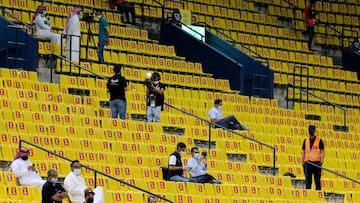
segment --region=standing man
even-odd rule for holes
[[[305,19],[306,28],[308,33],[308,47],[309,51],[313,51],[312,47],[312,43],[314,36],[314,29],[316,20],[315,19],[316,13],[313,9],[313,5],[315,4],[316,0],[310,0],[308,5],[305,9],[304,11]]]
[[[99,27],[98,40],[99,40],[98,44],[98,48],[97,52],[100,65],[104,63],[104,59],[103,54],[105,46],[109,44],[109,31],[108,24],[107,20],[103,17],[101,12],[100,10],[96,10],[95,13],[96,16],[99,20]]]
[[[168,167],[169,171],[169,179],[170,181],[183,182],[195,182],[195,180],[191,178],[189,179],[185,177],[184,176],[184,171],[188,169],[185,165],[184,167],[182,163],[181,156],[185,153],[186,147],[186,146],[183,142],[179,142],[177,145],[176,149],[171,155],[170,154]]]
[[[83,15],[82,10],[80,7],[76,6],[70,13],[67,18],[66,22],[66,26],[64,30],[64,34],[68,34],[65,47],[66,53],[66,58],[71,61],[75,62],[79,62],[80,60],[80,39],[81,35],[80,24],[80,19]]]
[[[80,176],[81,172],[81,166],[78,160],[75,160],[71,162],[71,171],[66,177],[64,181],[64,185],[65,189],[68,193],[70,201],[73,203],[84,203],[85,201],[85,190],[88,189],[92,189],[87,187],[84,178]],[[94,203],[104,203],[104,197],[103,190],[101,187],[97,187],[94,191],[97,193],[94,197]]]
[[[209,114],[209,115],[211,122],[219,125],[232,130],[250,130],[250,128],[246,126],[240,124],[238,120],[233,116],[235,115],[230,115],[226,117],[223,117],[222,110],[222,100],[218,99],[217,98],[214,102],[214,106],[210,109]],[[216,125],[215,128],[218,128]]]
[[[122,76],[121,75],[121,69],[120,65],[115,65],[114,67],[114,71],[115,75],[111,78],[108,81],[107,86],[108,90],[110,93],[110,106],[112,114],[112,118],[117,118],[119,113],[120,119],[125,120],[126,118],[126,105],[125,91],[127,91],[127,84],[126,79]]]
[[[18,151],[12,162],[10,166],[11,167],[11,171],[13,171],[14,175],[18,180],[21,186],[34,186],[39,187],[41,190],[45,182],[40,176],[38,172],[33,165],[28,159],[30,151],[25,147],[21,147]]]
[[[155,119],[155,122],[160,122],[160,114],[163,109],[164,101],[164,97],[165,85],[160,82],[160,77],[159,73],[155,72],[151,74],[151,81],[147,82],[146,86],[147,86],[146,92],[147,100],[147,122],[153,122]]]
[[[312,181],[312,175],[314,175],[314,179],[316,187],[316,190],[321,190],[320,180],[321,178],[321,168],[311,165],[315,164],[321,167],[323,165],[325,154],[324,148],[324,144],[320,137],[315,136],[316,128],[315,126],[311,125],[308,128],[309,136],[304,141],[302,147],[302,162],[304,170],[305,175],[306,189],[311,189]]]
[[[65,192],[65,190],[58,181],[58,175],[56,170],[54,169],[49,169],[48,172],[47,182],[44,185],[42,191],[42,203],[61,203],[63,199],[68,197],[67,192]]]
[[[206,173],[207,169],[208,169],[207,162],[207,155],[206,151],[203,152],[201,156],[200,157],[199,150],[196,146],[191,149],[192,158],[188,160],[187,168],[191,170],[190,171],[191,178],[195,179],[197,183],[212,183],[221,184],[221,182],[217,180],[212,176]]]

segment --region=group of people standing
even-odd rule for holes
[[[61,45],[65,44],[66,57],[68,60],[76,63],[80,61],[80,43],[81,33],[80,20],[83,15],[82,9],[78,6],[74,7],[68,16],[66,21],[66,25],[63,31],[63,34],[58,34],[51,31],[51,27],[50,22],[46,16],[47,14],[47,10],[45,6],[39,6],[36,11],[33,17],[32,21],[36,32],[36,36],[43,38],[49,39],[53,47],[57,46],[62,49]],[[90,17],[94,17],[96,16],[99,20],[98,47],[97,51],[99,63],[104,63],[104,59],[103,54],[105,46],[109,44],[109,32],[107,19],[103,17],[101,10],[96,10]]]

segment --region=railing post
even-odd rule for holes
[[[94,171],[94,188],[98,187],[97,186],[97,173],[98,172]]]
[[[289,103],[288,105],[289,101],[289,92],[288,94],[289,88],[289,84],[286,85],[286,91],[287,89],[286,94],[286,107],[288,110],[289,107]]]
[[[277,148],[273,147],[273,174],[275,177],[276,173],[276,149]]]
[[[347,128],[346,119],[347,121],[346,117],[347,111],[346,113],[346,108],[342,109],[344,110],[344,131],[348,132],[346,131],[348,131]]]
[[[53,81],[53,58],[55,58],[53,54],[54,53],[50,54],[50,83],[54,82]]]
[[[18,149],[20,149],[21,148],[22,140],[21,138],[19,142]]]
[[[211,147],[211,126],[212,128],[211,124],[208,124],[209,128],[209,132],[208,143],[208,148],[210,151]]]

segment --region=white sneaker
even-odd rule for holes
[[[250,127],[244,125],[240,126],[242,127],[242,130],[250,130]]]

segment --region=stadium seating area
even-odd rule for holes
[[[325,193],[343,194],[345,202],[360,203],[359,185],[323,171],[322,182],[322,191],[304,190],[292,184],[292,178],[282,175],[287,172],[295,173],[297,181],[304,178],[301,162],[301,144],[307,133],[307,126],[314,123],[318,128],[318,133],[326,143],[326,160],[324,166],[360,181],[359,163],[360,159],[359,92],[360,88],[356,73],[350,72],[333,65],[331,58],[308,52],[306,44],[300,37],[302,13],[296,12],[297,30],[280,27],[277,23],[280,16],[294,17],[293,11],[280,1],[227,1],[213,0],[178,2],[166,1],[168,7],[190,9],[197,22],[204,22],[220,29],[259,54],[270,59],[270,66],[276,71],[274,83],[281,87],[290,82],[313,89],[314,93],[332,102],[347,106],[348,133],[333,131],[333,124],[342,125],[343,115],[340,110],[322,103],[310,96],[312,103],[296,102],[294,110],[279,108],[277,100],[250,97],[233,94],[227,80],[219,80],[204,72],[200,63],[188,61],[176,55],[174,47],[161,45],[156,41],[149,39],[147,31],[121,24],[120,13],[109,10],[105,1],[52,1],[47,2],[27,0],[2,0],[1,4],[19,18],[29,22],[36,7],[42,3],[48,7],[52,24],[60,34],[67,14],[74,5],[82,4],[86,12],[95,7],[104,8],[110,24],[111,42],[105,52],[105,64],[97,64],[96,46],[91,42],[87,60],[82,48],[81,65],[104,76],[112,76],[112,66],[119,63],[123,64],[122,74],[130,81],[130,90],[127,94],[128,104],[127,117],[131,118],[132,114],[145,114],[145,90],[142,84],[147,71],[160,71],[163,82],[169,86],[165,93],[167,102],[204,118],[215,99],[222,98],[224,115],[233,114],[252,129],[246,135],[275,146],[277,151],[276,164],[279,169],[277,176],[261,173],[260,168],[264,166],[271,167],[273,160],[271,150],[228,132],[217,129],[211,129],[216,148],[209,151],[209,173],[221,181],[221,185],[168,182],[163,180],[160,167],[167,165],[168,157],[180,140],[189,146],[183,162],[190,158],[190,148],[195,145],[196,140],[208,140],[209,127],[200,121],[167,107],[161,115],[161,124],[129,120],[123,121],[111,119],[110,110],[101,106],[100,101],[108,101],[109,97],[106,91],[106,81],[89,77],[60,75],[60,84],[39,82],[36,73],[0,68],[0,131],[2,139],[0,161],[12,161],[20,138],[27,140],[72,159],[79,159],[84,164],[166,197],[178,203],[203,202],[225,203],[246,202],[326,202]],[[0,171],[0,202],[39,202],[41,198],[40,191],[34,188],[18,186],[12,172]],[[147,196],[129,187],[98,175],[97,184],[105,188],[106,202],[144,202]],[[339,2],[330,1],[317,4],[319,10],[327,4],[332,8],[324,13],[333,25],[342,25],[341,21],[331,22],[331,15],[344,19],[344,25],[353,28],[345,18],[356,24],[360,13],[357,1]],[[57,168],[62,179],[70,170],[69,163],[32,147],[31,161],[35,163],[40,174],[44,177],[48,168]],[[161,18],[161,10],[154,2],[147,0],[144,12],[148,18]],[[164,133],[163,126],[172,126],[186,129],[184,136],[180,136]],[[236,162],[227,158],[227,154],[246,154],[246,162]],[[49,42],[41,41],[39,49],[40,54],[48,54],[52,51]],[[57,71],[78,73],[80,70],[58,63]],[[94,173],[83,169],[83,175],[90,186],[94,185]],[[69,87],[90,92],[88,96],[69,94]],[[268,6],[268,14],[257,12],[254,7],[260,3]],[[82,46],[87,42],[87,24],[82,22]],[[305,114],[321,115],[321,121],[305,120]],[[289,89],[289,98],[300,99],[300,92]],[[137,14],[141,14],[140,1],[134,1]],[[345,5],[349,11],[332,10]],[[305,8],[303,2],[294,2],[300,8]],[[97,34],[97,22],[92,31]],[[87,72],[81,71],[81,76],[87,76]],[[308,81],[303,80],[308,76]]]

